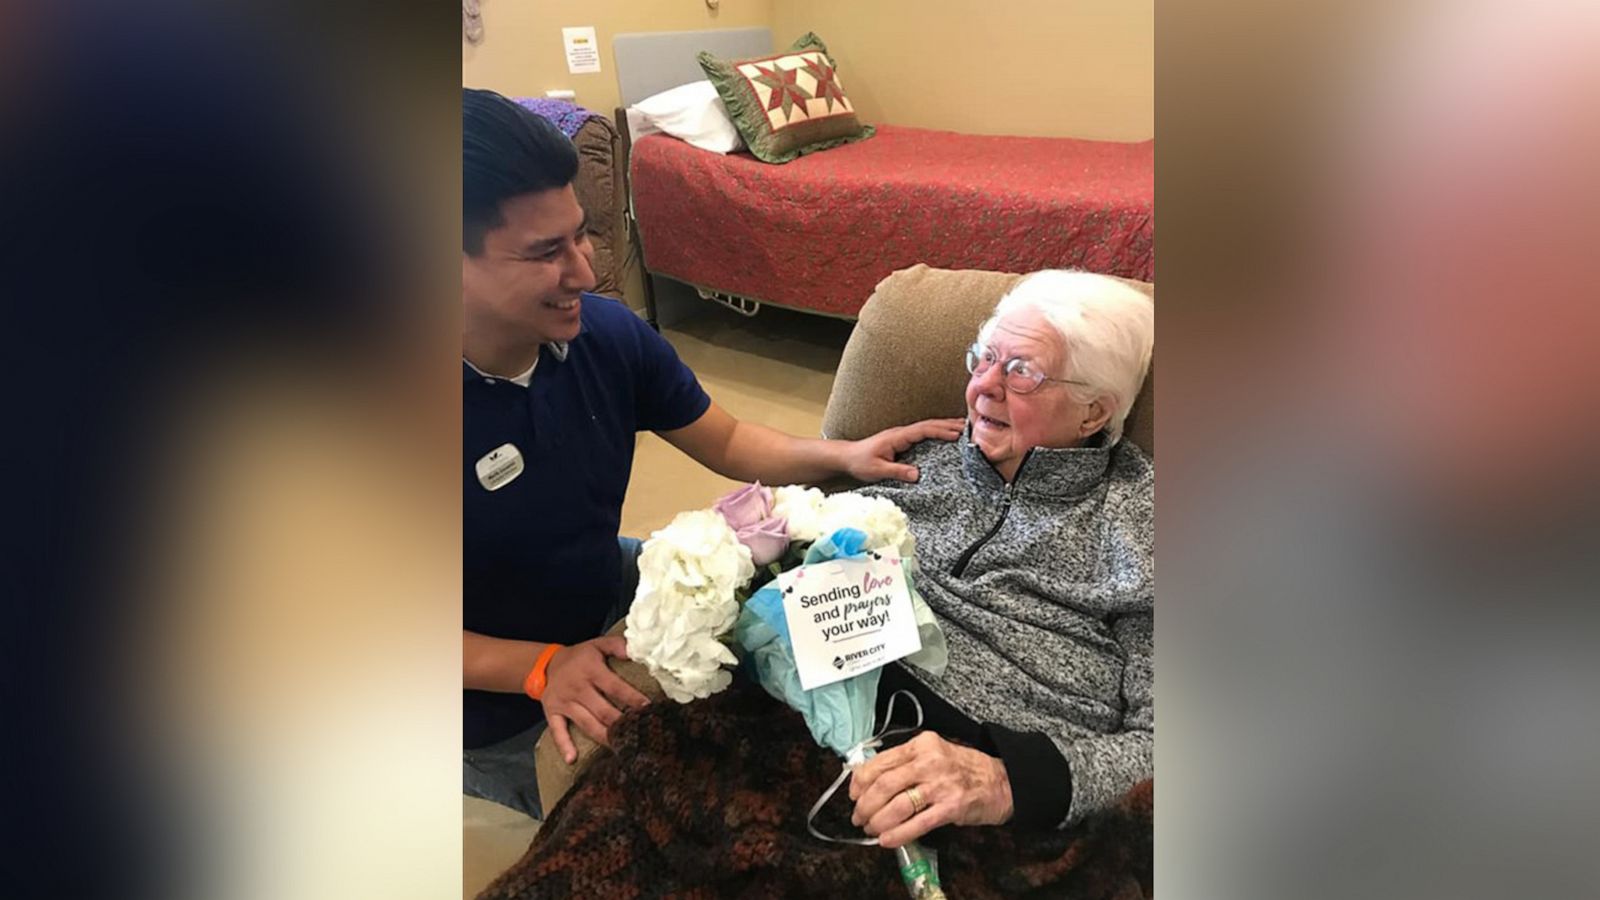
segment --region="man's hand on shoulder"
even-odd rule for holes
[[[627,660],[625,639],[619,635],[610,635],[562,648],[549,661],[546,672],[547,685],[541,698],[552,736],[564,759],[569,763],[576,761],[577,751],[569,732],[569,722],[602,745],[608,744],[608,728],[620,718],[623,712],[640,708],[648,704],[648,698],[610,669],[606,660],[608,656]]]
[[[919,471],[912,465],[896,462],[896,457],[921,441],[931,439],[950,441],[959,437],[965,427],[965,420],[960,418],[930,419],[904,426],[887,429],[867,438],[849,443],[845,450],[845,464],[847,473],[858,481],[873,482],[891,479],[914,483],[919,477]]]

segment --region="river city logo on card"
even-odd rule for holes
[[[833,661],[833,664],[836,669],[842,669],[845,663],[843,657],[836,656]]]

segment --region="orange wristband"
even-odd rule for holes
[[[536,701],[541,700],[547,685],[547,667],[556,652],[564,648],[563,644],[549,643],[537,658],[532,668],[525,679],[524,690],[527,695]]]

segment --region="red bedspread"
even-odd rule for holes
[[[1153,142],[1119,143],[1050,138],[980,136],[880,125],[875,137],[777,165],[765,164],[744,153],[722,156],[662,135],[644,136],[634,147],[631,164],[633,202],[648,270],[699,286],[786,306],[844,315],[855,315],[882,277],[915,264],[1012,272],[1069,267],[1153,281]]]

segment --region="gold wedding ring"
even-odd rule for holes
[[[913,816],[920,814],[926,808],[926,804],[918,788],[914,786],[903,791],[904,795],[910,800],[913,810]]]

